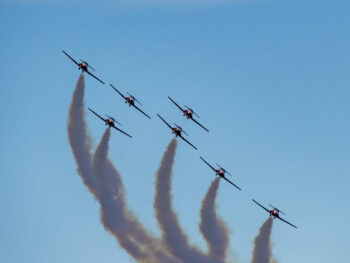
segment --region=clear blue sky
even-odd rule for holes
[[[150,231],[159,234],[153,210],[154,176],[163,152],[172,137],[167,129],[154,115],[159,112],[167,119],[182,124],[199,151],[195,151],[180,141],[174,171],[174,200],[181,222],[194,243],[203,248],[205,244],[198,230],[200,202],[214,176],[200,160],[199,155],[223,165],[234,175],[233,180],[244,189],[241,193],[227,184],[221,183],[217,209],[232,230],[231,239],[232,257],[237,257],[241,263],[250,262],[254,237],[267,215],[249,200],[253,197],[264,203],[272,203],[288,213],[286,218],[298,226],[297,230],[276,221],[272,233],[274,255],[281,263],[310,262],[349,262],[348,249],[350,242],[349,211],[350,159],[349,91],[350,75],[350,6],[349,1],[332,0],[220,1],[216,3],[190,0],[175,4],[170,1],[133,1],[131,5],[119,0],[100,1],[22,1],[0,1],[0,17],[1,39],[0,43],[1,71],[0,105],[2,124],[0,131],[0,196],[1,200],[0,249],[0,262],[17,263],[21,262],[54,263],[133,262],[100,224],[98,206],[77,175],[66,132],[68,109],[74,87],[79,75],[78,69],[61,53],[62,48],[76,57],[89,61],[100,78],[136,95],[143,103],[143,109],[154,117],[150,121],[123,104],[122,100],[107,85],[103,86],[90,77],[86,77],[86,104],[97,111],[116,115],[123,124],[123,128],[135,137],[132,141],[114,131],[111,141],[111,158],[123,176],[129,205]],[[168,99],[169,94],[179,103],[190,105],[201,115],[201,121],[211,130],[209,135],[192,123],[185,121]],[[96,145],[103,134],[104,126],[92,114],[87,114],[89,129]]]

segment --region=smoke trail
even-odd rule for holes
[[[112,234],[116,234],[119,244],[133,257],[138,260],[146,257],[146,254],[142,253],[141,248],[131,240],[128,237],[126,225],[127,225],[125,216],[123,216],[123,203],[119,199],[122,195],[123,189],[120,184],[113,182],[115,187],[109,187],[108,183],[111,183],[111,177],[107,167],[108,143],[110,136],[110,129],[107,128],[95,152],[93,163],[95,173],[98,179],[99,189],[100,189],[99,200],[101,207],[101,220],[106,230],[110,231]]]
[[[110,136],[110,130],[107,129],[95,153],[92,164],[90,149],[90,139],[87,130],[84,113],[84,104],[85,82],[84,75],[81,74],[75,88],[69,111],[68,128],[68,137],[77,166],[78,173],[89,190],[99,202],[101,206],[101,220],[105,228],[115,236],[120,244],[133,258],[139,262],[150,263],[174,263],[193,262],[208,262],[204,255],[197,249],[189,245],[187,238],[180,226],[176,215],[171,204],[171,172],[173,161],[175,155],[177,143],[175,139],[170,143],[164,156],[160,167],[158,171],[157,184],[157,193],[155,203],[157,218],[163,230],[163,238],[166,242],[166,247],[158,240],[146,232],[140,223],[132,213],[128,211],[125,199],[125,191],[123,187],[119,173],[108,158],[108,143]],[[170,248],[171,252],[166,248]]]
[[[273,221],[272,217],[269,217],[264,223],[259,230],[259,234],[255,237],[254,244],[253,257],[251,262],[254,263],[270,263],[271,258],[272,254],[271,249],[271,244],[270,244]]]
[[[93,159],[93,163],[98,182],[100,193],[99,199],[101,206],[101,220],[105,228],[115,236],[120,244],[133,258],[139,262],[165,262],[180,263],[173,258],[161,244],[161,243],[149,235],[136,218],[127,208],[125,197],[125,191],[119,173],[108,158],[108,144],[110,136],[110,129],[108,128],[105,132],[97,148]]]
[[[142,232],[141,226],[134,217],[125,210],[124,189],[120,181],[120,176],[111,163],[107,158],[108,144],[108,140],[110,136],[110,132],[106,130],[97,152],[102,154],[105,160],[105,166],[96,166],[103,171],[105,182],[113,182],[113,187],[105,187],[109,184],[101,184],[101,180],[97,181],[95,175],[90,153],[90,140],[87,129],[84,113],[84,105],[85,83],[84,75],[81,74],[76,85],[73,95],[72,101],[69,109],[68,126],[67,128],[69,141],[77,166],[78,173],[89,190],[101,204],[101,216],[106,226],[110,227],[109,231],[113,233],[119,231],[120,235],[118,240],[126,250],[141,262],[161,262],[178,263],[167,251],[162,248],[150,249],[156,241],[152,240]],[[152,259],[144,252],[145,248],[142,246],[146,246],[148,250],[153,250],[159,260]],[[118,211],[124,211],[122,219],[118,218]],[[108,207],[103,214],[102,207]],[[121,198],[121,202],[115,201]],[[115,207],[109,211],[109,207]],[[159,256],[159,250],[162,251]],[[128,222],[129,219],[132,223]]]
[[[172,182],[172,169],[177,146],[177,142],[175,137],[168,146],[164,154],[159,168],[156,174],[156,194],[154,204],[157,219],[161,229],[163,238],[170,251],[177,257],[187,263],[196,262],[208,262],[207,258],[196,248],[189,245],[187,236],[181,228],[176,214],[173,209],[172,202],[171,188]]]
[[[216,177],[211,184],[202,203],[200,215],[201,217],[200,230],[206,241],[208,245],[209,251],[209,257],[218,262],[225,262],[225,260],[229,243],[229,237],[228,235],[229,231],[226,225],[221,218],[217,216],[215,209],[215,202],[217,195],[220,182],[220,178]]]
[[[77,170],[83,181],[95,198],[101,202],[103,195],[99,193],[98,187],[98,183],[95,176],[94,171],[91,160],[90,153],[90,140],[88,135],[84,112],[85,77],[82,73],[79,78],[74,91],[72,100],[71,105],[69,110],[68,131],[68,136],[72,151],[78,167]],[[102,142],[108,142],[109,136],[110,134],[108,129],[104,136],[105,140],[102,140]],[[106,143],[101,143],[99,148],[105,148]]]
[[[91,163],[90,152],[90,139],[87,130],[84,113],[84,103],[85,83],[85,79],[83,74],[81,74],[76,85],[73,95],[72,101],[69,109],[68,126],[67,128],[69,141],[76,163],[78,167],[77,170],[84,183],[88,188],[93,195],[97,198],[95,193],[96,187],[96,179],[94,175],[93,170]]]

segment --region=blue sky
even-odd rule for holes
[[[273,232],[274,253],[279,262],[348,262],[347,248],[350,242],[349,218],[350,151],[349,98],[350,38],[348,32],[350,24],[348,1],[221,1],[209,4],[192,1],[176,4],[166,1],[135,1],[131,4],[110,0],[97,3],[90,1],[0,1],[1,40],[0,44],[1,70],[0,108],[2,115],[0,134],[1,213],[0,262],[133,262],[100,224],[98,206],[77,175],[66,132],[68,109],[79,72],[62,53],[63,48],[74,57],[88,60],[101,79],[135,95],[142,101],[144,110],[153,116],[151,121],[126,106],[110,87],[101,85],[92,78],[86,77],[86,104],[97,111],[116,115],[123,124],[123,128],[135,137],[132,141],[114,131],[111,141],[111,158],[123,176],[129,205],[150,231],[160,235],[153,212],[154,176],[163,152],[172,137],[167,129],[156,117],[156,113],[183,126],[190,135],[189,139],[200,151],[193,150],[180,141],[174,169],[174,202],[183,226],[193,242],[204,248],[204,242],[198,231],[200,202],[214,176],[200,160],[199,155],[223,165],[234,175],[233,180],[244,189],[240,193],[227,184],[219,185],[218,211],[230,226],[232,255],[243,263],[250,262],[254,237],[267,215],[249,200],[254,198],[264,203],[272,203],[288,213],[286,218],[298,226],[297,231],[280,222],[275,222]],[[170,96],[180,104],[190,105],[199,113],[201,122],[211,130],[208,134],[192,123],[184,120],[166,96]],[[103,134],[104,126],[92,114],[87,114],[89,129],[96,145]]]

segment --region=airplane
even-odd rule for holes
[[[89,68],[94,71],[96,70],[90,66],[87,62],[80,59],[81,63],[79,63],[75,60],[67,53],[63,50],[61,51],[77,65],[79,70],[82,70],[82,72],[86,72],[87,73],[103,84],[105,84],[104,82],[94,75],[89,71]]]
[[[92,113],[93,113],[99,118],[105,122],[105,125],[108,125],[109,128],[112,127],[122,133],[131,138],[132,138],[132,136],[120,129],[115,126],[115,123],[121,124],[114,119],[114,118],[107,115],[107,117],[109,118],[105,119],[99,115],[94,111],[92,109],[88,108]]]
[[[160,119],[172,130],[172,134],[176,134],[175,135],[177,138],[178,136],[187,143],[195,149],[197,150],[197,148],[182,136],[182,132],[183,133],[188,136],[188,135],[181,127],[174,123],[175,127],[171,127],[159,114],[157,114]]]
[[[143,104],[139,101],[132,95],[128,93],[126,94],[130,95],[127,97],[125,96],[111,84],[110,85],[120,96],[124,98],[125,102],[129,104],[129,107],[132,106],[144,115],[150,119],[152,118],[135,105],[135,102],[137,102],[141,105]]]
[[[241,188],[239,187],[228,179],[227,179],[225,175],[226,173],[230,175],[231,176],[232,176],[231,174],[218,164],[216,165],[220,168],[218,169],[216,169],[211,165],[202,157],[199,158],[208,165],[216,174],[216,176],[220,176],[218,177],[222,178],[231,184],[239,190],[241,190]]]
[[[106,114],[105,114],[107,117],[115,123],[118,123],[116,124],[123,125],[121,123],[115,120],[116,119],[112,117]]]
[[[251,200],[254,202],[270,214],[269,216],[273,216],[274,219],[277,218],[286,223],[290,225],[295,228],[297,228],[296,226],[285,220],[279,216],[279,213],[281,213],[285,215],[286,214],[282,212],[282,211],[275,207],[270,204],[269,205],[274,209],[270,210],[268,209],[263,206],[259,203],[253,199]]]
[[[181,108],[172,98],[168,96],[169,99],[183,112],[183,116],[186,116],[187,119],[191,119],[193,121],[201,127],[208,132],[210,131],[206,128],[196,120],[193,117],[193,115],[197,116],[199,119],[199,115],[198,115],[189,107],[185,105],[186,109]]]

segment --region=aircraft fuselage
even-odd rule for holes
[[[79,70],[80,68],[83,72],[88,71],[88,67],[87,64],[83,63],[79,63],[78,66],[79,66]]]
[[[131,106],[135,104],[135,99],[132,97],[128,97],[124,99],[127,101],[125,102],[129,104],[129,106]]]
[[[183,111],[185,116],[186,116],[187,119],[191,118],[191,120],[193,115],[192,111],[187,109],[188,110],[185,110]]]
[[[106,120],[105,121],[105,125],[108,125],[110,127],[114,127],[114,122],[112,120],[108,119]]]
[[[177,138],[178,135],[179,136],[181,136],[181,130],[179,128],[175,127],[176,128],[172,128],[173,132]]]
[[[225,177],[224,175],[225,173],[226,172],[221,169],[217,169],[219,170],[215,170],[215,171],[218,176]]]
[[[270,216],[273,216],[274,218],[279,217],[279,212],[275,210],[269,210]]]

